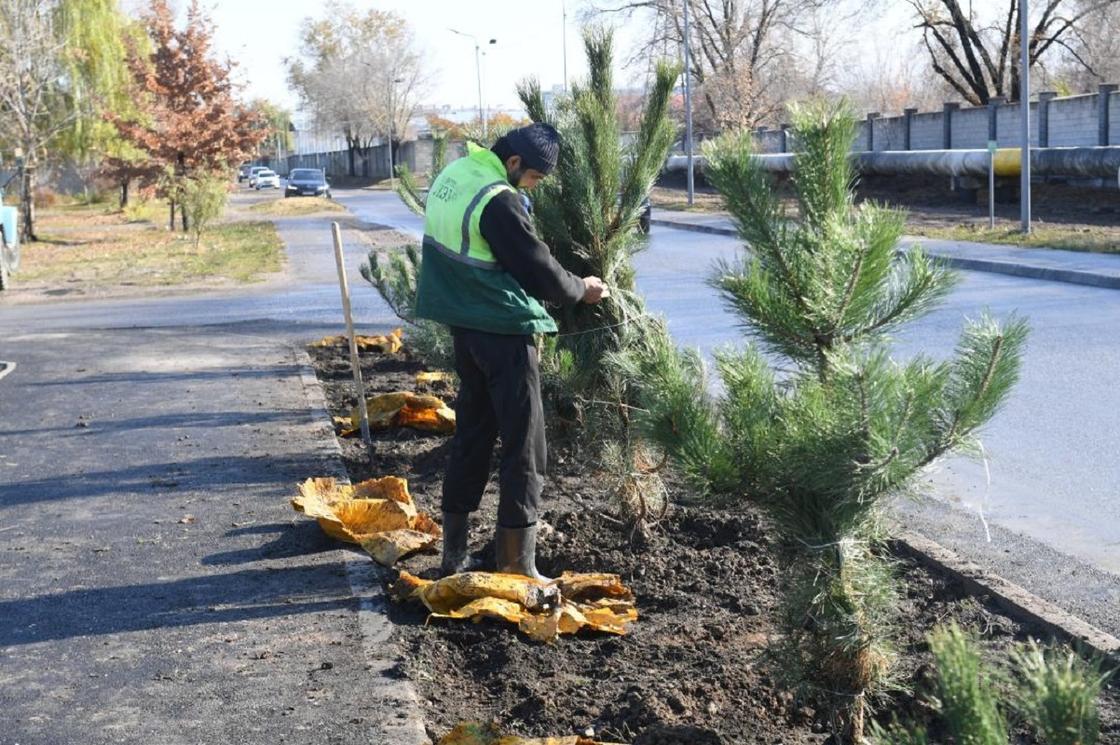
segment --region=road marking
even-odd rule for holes
[[[0,360],[0,379],[2,379],[10,373],[17,367],[15,362],[4,361]]]

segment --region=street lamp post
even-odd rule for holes
[[[689,5],[691,0],[685,0],[683,6],[684,10],[683,33],[685,103],[686,131],[687,185],[687,203],[691,206],[694,201],[694,169],[690,74]]]
[[[568,89],[567,54],[567,47],[566,36],[567,24],[566,3],[562,0],[562,29],[563,59],[563,87],[565,94]]]
[[[388,145],[389,172],[390,184],[391,189],[395,190],[395,174],[393,152],[393,126],[395,117],[394,98],[395,85],[404,81],[402,78],[393,78],[390,83],[389,92]]]
[[[487,136],[487,124],[483,104],[481,74],[481,64],[480,60],[481,54],[479,41],[477,37],[472,34],[466,33],[455,29],[449,28],[450,32],[469,38],[474,42],[476,59],[476,71],[478,95],[478,105],[479,117],[482,125],[484,140]],[[496,44],[496,39],[491,38],[487,44],[493,45]]]
[[[1022,146],[1021,151],[1021,228],[1023,233],[1029,234],[1031,230],[1030,112],[1030,65],[1028,0],[1020,0],[1020,44],[1021,50],[1020,101]]]

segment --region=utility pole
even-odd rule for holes
[[[1020,0],[1020,37],[1021,57],[1020,88],[1021,126],[1022,143],[1021,156],[1021,229],[1024,234],[1031,233],[1031,171],[1030,148],[1030,91],[1029,4],[1028,0]]]
[[[687,164],[687,201],[690,206],[694,204],[694,175],[692,117],[690,81],[690,73],[689,10],[690,0],[685,0],[684,5],[683,43],[684,53],[684,78],[685,100],[686,130],[686,140],[685,144]]]
[[[390,188],[395,191],[395,180],[393,150],[393,128],[395,115],[394,102],[394,96],[395,84],[403,82],[401,78],[393,78],[390,83],[389,91],[388,144],[389,175],[390,183]]]
[[[561,0],[562,8],[562,32],[563,54],[563,89],[566,94],[568,90],[567,52],[566,34],[567,26],[566,4],[565,0]]]

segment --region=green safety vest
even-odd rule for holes
[[[495,153],[468,142],[468,156],[450,163],[432,183],[427,198],[421,267],[417,283],[416,316],[454,326],[501,334],[555,333],[557,329],[554,320],[537,300],[529,296],[513,277],[500,266],[478,227],[482,211],[493,197],[503,191],[515,191],[508,181],[505,167]]]

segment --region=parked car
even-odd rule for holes
[[[19,237],[18,230],[18,207],[3,205],[3,188],[0,186],[0,290],[7,288],[10,273],[18,268],[19,257],[18,246]]]
[[[248,179],[248,184],[251,188],[256,186],[256,182],[257,176],[260,172],[270,170],[266,167],[262,166],[255,166],[250,168]]]
[[[237,178],[239,184],[249,178],[252,166],[245,164],[238,168]]]
[[[273,171],[266,169],[258,172],[255,178],[255,187],[258,191],[264,188],[269,188],[280,189],[280,180],[278,175]]]
[[[300,168],[292,170],[289,174],[285,191],[285,197],[298,196],[325,196],[328,200],[332,198],[330,187],[322,170]]]

